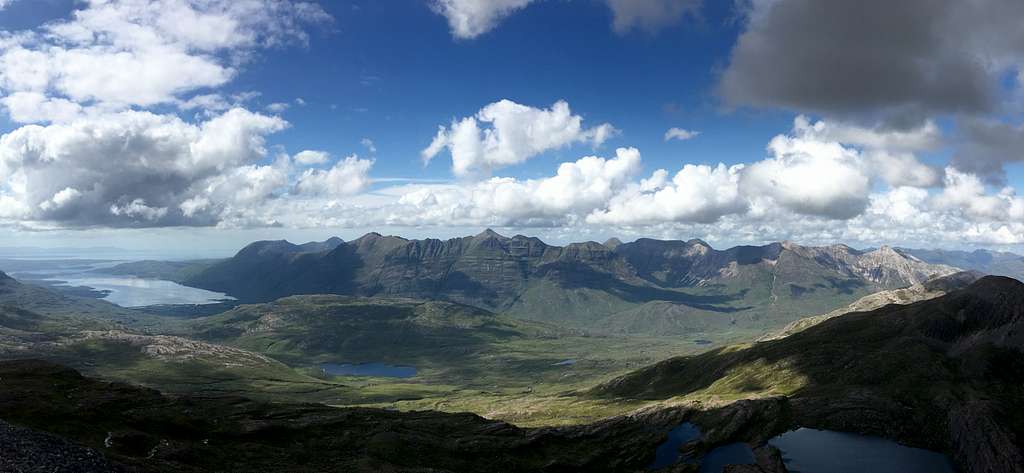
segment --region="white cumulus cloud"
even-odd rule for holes
[[[554,225],[569,221],[580,221],[589,213],[604,206],[611,197],[629,183],[640,167],[640,152],[633,148],[619,148],[614,158],[609,159],[593,156],[585,157],[575,161],[560,164],[555,175],[546,178],[521,180],[507,177],[497,177],[471,184],[446,186],[424,187],[403,195],[398,202],[411,210],[405,218],[415,221],[433,220],[448,223],[471,222],[484,222],[492,224],[523,223],[530,222],[537,225]]]
[[[861,213],[867,206],[870,187],[870,177],[864,170],[861,158],[857,152],[834,142],[822,142],[790,136],[780,135],[772,139],[768,147],[770,158],[750,165],[743,175],[741,184],[747,194],[753,198],[768,198],[796,213],[840,219],[851,218]]]
[[[449,127],[441,127],[430,145],[421,152],[423,158],[427,163],[444,150],[448,150],[452,158],[452,170],[458,176],[485,175],[496,169],[521,163],[544,152],[578,143],[588,143],[596,147],[618,132],[614,127],[606,123],[589,129],[582,127],[583,117],[573,114],[565,101],[558,101],[546,110],[519,104],[508,100],[502,100],[486,106],[473,116],[454,120]]]
[[[222,86],[234,77],[248,50],[296,41],[306,42],[305,25],[330,21],[330,17],[317,4],[284,0],[90,0],[76,6],[69,18],[48,23],[39,30],[13,33],[0,46],[0,95],[10,96],[4,103],[13,120],[23,122],[66,120],[71,110],[68,101],[83,107],[101,106],[106,109],[174,103],[192,91]],[[46,109],[29,114],[27,100],[46,105]],[[32,93],[37,95],[16,97],[17,93]]]
[[[304,150],[294,155],[293,158],[296,163],[304,166],[322,164],[328,161],[330,157],[329,153],[324,151],[310,150]]]
[[[432,0],[432,8],[447,19],[452,35],[461,39],[470,39],[475,38],[495,28],[500,21],[506,17],[532,3],[535,0]]]
[[[131,111],[80,119],[66,124],[24,126],[0,137],[0,195],[19,201],[28,211],[30,219],[55,221],[70,225],[136,225],[139,218],[152,225],[164,225],[197,223],[173,211],[184,201],[207,192],[212,188],[210,182],[266,157],[265,137],[288,126],[283,120],[239,109],[233,109],[199,124],[188,123],[175,116]],[[217,220],[216,214],[203,215],[208,222]]]
[[[739,183],[743,165],[727,166],[721,164],[714,166],[686,164],[669,182],[666,170],[658,170],[649,178],[610,199],[606,210],[597,210],[586,218],[588,222],[599,224],[628,225],[681,221],[708,223],[713,222],[725,215],[745,212],[748,204],[740,192]]]
[[[335,163],[330,169],[307,169],[298,180],[296,187],[299,194],[316,195],[334,197],[355,194],[365,189],[370,183],[369,172],[373,164],[373,160],[360,159],[355,154]]]

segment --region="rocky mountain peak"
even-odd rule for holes
[[[377,232],[369,232],[355,240],[353,240],[353,243],[359,242],[370,241],[380,239],[384,236]]]
[[[623,242],[619,239],[615,237],[611,237],[602,244],[606,247],[613,250],[619,246],[623,244]]]
[[[282,239],[283,240],[274,240],[256,241],[242,248],[236,255],[236,257],[250,257],[254,255],[281,253],[289,253],[299,248],[290,242]]]
[[[845,254],[858,253],[860,252],[849,246],[845,244],[839,243],[841,244],[834,244],[827,247],[831,252],[836,253]]]
[[[472,238],[479,240],[484,239],[494,239],[505,240],[509,238],[501,235],[489,228],[486,229]]]

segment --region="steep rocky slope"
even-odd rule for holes
[[[936,298],[907,305],[888,305],[873,311],[852,313],[830,319],[782,339],[714,350],[697,356],[670,359],[615,379],[594,389],[594,396],[651,399],[688,398],[706,399],[782,397],[792,424],[880,435],[907,443],[950,452],[964,472],[1024,472],[1024,456],[1021,451],[1024,434],[1024,377],[1024,284],[1013,279],[988,276],[964,288]]]
[[[930,299],[944,295],[949,292],[964,288],[985,275],[975,271],[965,271],[935,278],[904,288],[881,291],[864,297],[846,306],[824,314],[808,317],[792,322],[781,329],[764,335],[757,341],[769,341],[785,337],[801,331],[830,319],[853,312],[862,312],[875,310],[890,304],[897,304],[904,305]]]

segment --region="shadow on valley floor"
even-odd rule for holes
[[[708,295],[690,294],[679,290],[665,289],[649,286],[641,286],[629,284],[609,273],[599,272],[585,266],[568,263],[547,265],[545,276],[551,276],[563,289],[593,289],[610,293],[630,303],[642,303],[654,301],[663,301],[684,304],[698,309],[715,312],[735,312],[749,309],[752,307],[733,307],[726,304],[744,299],[748,289],[741,290],[734,294]]]
[[[85,378],[70,369],[39,361],[0,361],[0,373],[6,388],[0,391],[0,420],[58,435],[86,446],[138,471],[293,471],[410,472],[417,471],[460,472],[596,472],[635,471],[649,462],[665,430],[682,420],[684,411],[677,409],[606,420],[585,426],[535,429],[526,429],[466,413],[452,414],[429,411],[403,412],[362,408],[338,408],[309,404],[266,404],[239,397],[166,397],[155,391]],[[37,462],[47,462],[54,453],[28,445],[19,446],[35,450]],[[10,439],[0,436],[0,446],[7,446]]]

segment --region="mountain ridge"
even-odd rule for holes
[[[833,295],[843,304],[877,290],[907,286],[957,271],[953,267],[929,264],[888,247],[863,252],[844,245],[812,247],[785,242],[717,250],[701,240],[658,240],[642,238],[630,243],[577,242],[558,247],[524,235],[505,237],[489,229],[476,235],[445,240],[433,239],[412,240],[373,232],[346,243],[338,239],[300,245],[279,241],[250,243],[233,257],[197,272],[184,281],[186,285],[224,292],[247,302],[266,302],[293,294],[330,294],[446,300],[533,319],[589,328],[602,325],[602,319],[658,301],[679,305],[685,324],[669,324],[685,331],[687,323],[720,325],[722,320],[694,320],[715,314],[749,310],[743,323],[759,324],[765,311],[769,318],[790,318],[824,312]],[[653,327],[632,327],[643,332]]]

